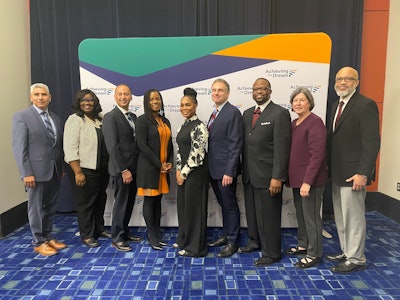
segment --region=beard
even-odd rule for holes
[[[335,87],[335,90],[338,96],[342,98],[344,98],[351,94],[355,89],[356,88],[350,87],[349,87],[345,90],[340,90]]]

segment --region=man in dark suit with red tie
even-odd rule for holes
[[[240,171],[240,156],[242,152],[243,130],[243,124],[242,117],[239,110],[228,102],[230,90],[229,84],[223,79],[216,79],[212,85],[212,99],[215,104],[215,109],[208,122],[209,138],[208,156],[211,185],[222,210],[223,224],[223,235],[216,240],[208,243],[212,247],[225,245],[217,255],[219,257],[228,257],[236,253],[240,227],[240,213],[236,195],[237,177]]]
[[[341,249],[340,253],[328,255],[327,259],[338,263],[331,271],[342,273],[349,273],[366,268],[365,246],[366,232],[365,209],[366,185],[370,184],[375,178],[375,167],[377,155],[380,147],[379,118],[378,108],[375,102],[358,93],[356,89],[359,83],[358,71],[350,67],[344,67],[337,72],[335,80],[335,90],[340,99],[334,103],[328,131],[327,149],[328,155],[328,168],[332,181],[332,198],[335,218]]]
[[[270,96],[272,92],[270,82],[263,78],[259,78],[253,83],[252,96],[257,105],[246,110],[243,115],[244,129],[244,139],[242,177],[244,185],[244,194],[249,240],[247,245],[239,248],[238,253],[250,253],[261,248],[262,256],[254,262],[254,266],[267,266],[281,259],[281,218],[283,182],[286,180],[291,139],[291,119],[288,110],[270,101]]]

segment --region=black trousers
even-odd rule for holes
[[[161,202],[162,194],[157,196],[145,196],[143,203],[143,215],[147,228],[147,233],[148,239],[151,245],[155,246],[159,246],[159,242],[162,242],[160,225],[161,219]]]

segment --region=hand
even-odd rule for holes
[[[85,176],[83,172],[79,173],[77,173],[75,174],[75,178],[76,186],[81,187],[85,185],[86,184],[86,180]]]
[[[233,180],[233,177],[226,175],[224,175],[222,179],[222,186],[224,187],[232,184]]]
[[[130,170],[128,170],[124,172],[120,175],[122,175],[123,183],[125,184],[129,184],[131,183],[133,179],[132,176],[132,172],[131,174]]]
[[[25,187],[30,188],[34,188],[35,186],[35,177],[33,176],[27,176],[23,178],[23,182],[24,180]]]
[[[163,163],[162,164],[161,169],[161,173],[168,173],[172,167],[172,163],[165,162]]]
[[[353,181],[352,190],[357,191],[359,191],[366,187],[367,179],[367,178],[368,177],[364,176],[357,174],[356,174],[351,177],[347,179],[346,178],[346,182],[350,182]]]
[[[281,180],[272,178],[270,182],[269,191],[271,196],[274,196],[282,191],[282,182]]]
[[[300,196],[303,197],[308,197],[310,196],[309,192],[311,187],[309,184],[305,183],[304,182],[300,188]]]
[[[181,171],[177,170],[176,172],[176,176],[177,184],[179,185],[183,185],[183,184],[185,180],[181,178],[180,173],[181,175]]]

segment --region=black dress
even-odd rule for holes
[[[191,121],[186,122],[180,129],[177,135],[176,140],[178,146],[177,155],[177,169],[181,171],[181,175],[186,178],[183,185],[178,185],[177,192],[177,204],[179,228],[178,235],[176,241],[180,248],[185,250],[190,256],[197,257],[206,256],[208,252],[206,235],[207,223],[208,195],[209,173],[206,153],[207,149],[208,132],[206,127],[195,115]]]

